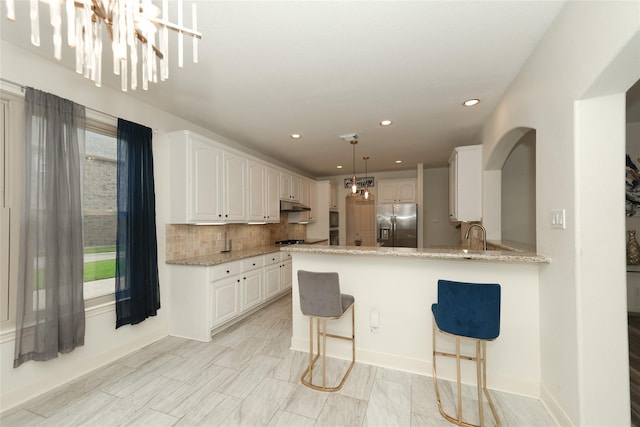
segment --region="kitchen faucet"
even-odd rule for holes
[[[480,224],[471,224],[467,230],[467,231],[464,238],[469,239],[471,229],[474,227],[479,227],[482,231],[483,250],[486,251],[487,249],[486,233],[486,229]]]

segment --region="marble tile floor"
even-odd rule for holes
[[[18,426],[241,426],[445,426],[450,425],[438,412],[432,378],[357,363],[343,389],[336,393],[325,393],[312,390],[300,384],[299,378],[307,360],[307,353],[289,350],[291,331],[291,295],[282,298],[228,329],[214,336],[211,342],[205,343],[172,337],[165,338],[57,389],[2,414],[0,423],[3,427]],[[504,426],[556,426],[553,420],[538,400],[500,392],[491,391]],[[464,388],[465,402],[464,413],[469,415],[469,421],[477,423],[475,387]],[[332,381],[339,377],[348,363],[331,358],[327,374]],[[454,413],[452,384],[442,381],[443,403]],[[489,426],[496,425],[485,402],[485,418]]]

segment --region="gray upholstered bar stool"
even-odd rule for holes
[[[334,392],[342,388],[355,363],[355,343],[354,328],[355,324],[354,309],[354,296],[340,293],[339,278],[338,273],[332,272],[313,272],[298,270],[298,280],[301,312],[310,319],[309,339],[310,340],[309,365],[301,376],[301,382],[308,387],[316,390]],[[337,386],[332,387],[326,386],[326,337],[352,341],[352,360],[346,372]],[[346,314],[351,309],[351,337],[327,333],[327,320],[340,319]],[[322,382],[320,386],[313,383],[313,367],[322,353]],[[316,319],[316,326],[317,354],[314,355],[314,341],[313,337],[314,331],[313,320]]]

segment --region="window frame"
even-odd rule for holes
[[[113,137],[117,139],[117,121],[115,118],[97,113],[91,110],[87,110],[86,125],[85,130],[104,135]],[[115,310],[115,281],[114,283],[114,292],[112,293],[98,296],[84,300],[85,304],[85,312],[90,309],[94,308],[103,307],[106,305],[111,305]],[[115,214],[117,216],[117,210]]]
[[[24,89],[0,84],[0,139],[0,207],[2,211],[0,219],[0,233],[3,237],[0,242],[0,342],[15,339],[16,302],[18,275],[18,259],[20,240],[20,219],[22,208],[21,184],[24,168],[22,155],[18,141],[24,141]],[[86,108],[86,130],[110,136],[117,137],[117,118]],[[88,317],[115,310],[115,288],[113,293],[84,300],[86,317]],[[7,234],[9,239],[3,238]]]

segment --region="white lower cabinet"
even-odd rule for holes
[[[239,293],[240,295],[240,280],[238,276],[233,276],[235,277],[219,280],[211,283],[210,288],[211,289],[210,296],[211,300],[209,305],[212,309],[210,327],[214,327],[223,323],[235,317],[240,314]]]
[[[263,274],[264,256],[259,256],[240,261],[241,263],[241,311],[245,311],[259,304],[263,301],[262,284],[264,273]]]
[[[292,261],[290,253],[281,253],[282,260],[281,273],[281,290],[283,291],[291,289],[292,285]]]
[[[265,300],[270,299],[280,293],[281,259],[281,253],[275,253],[265,256],[264,283],[264,296]]]
[[[263,255],[209,267],[172,265],[169,266],[171,280],[170,335],[202,341],[210,341],[212,330],[240,318],[246,312],[291,289],[291,254],[275,252],[270,254]]]

